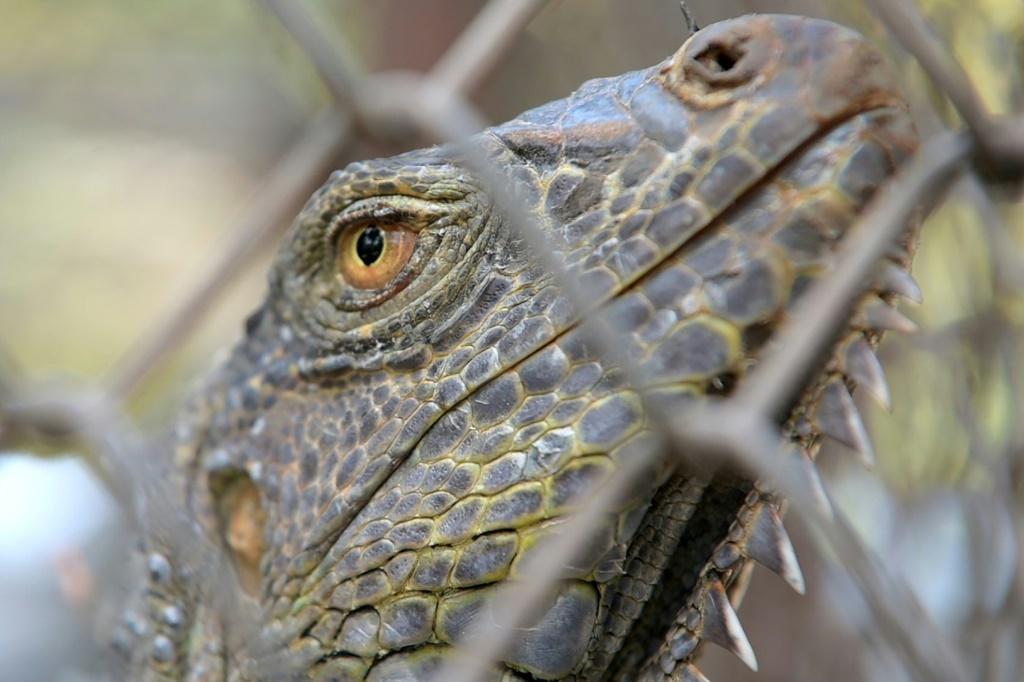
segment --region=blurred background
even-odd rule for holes
[[[260,3],[250,1],[0,0],[0,401],[29,385],[76,389],[104,379],[213,266],[282,157],[331,98],[303,52]],[[986,198],[981,188],[965,181],[926,223],[914,271],[926,295],[921,306],[903,306],[922,329],[915,337],[889,337],[881,350],[895,398],[891,414],[864,401],[880,462],[870,473],[837,447],[820,457],[831,490],[869,543],[906,577],[932,616],[961,649],[978,681],[1024,680],[1024,593],[1019,566],[1024,514],[1024,394],[1024,209],[1010,197]],[[96,594],[103,581],[116,582],[128,534],[91,449],[5,430],[0,414],[0,680],[102,680],[95,622],[105,614]],[[649,66],[674,51],[688,35],[677,0],[552,0],[536,15],[470,97],[494,123],[572,91],[582,80]],[[808,582],[808,596],[799,598],[772,574],[757,572],[740,615],[762,665],[757,676],[720,650],[709,648],[702,667],[711,680],[901,680],[899,667],[863,644],[879,635],[853,591],[807,541],[798,519],[789,521]],[[321,0],[310,3],[370,71],[429,68],[485,3],[478,0]],[[1019,0],[921,0],[918,4],[967,70],[992,111],[1024,111],[1024,14]],[[127,409],[143,434],[155,434],[168,425],[185,389],[241,331],[241,321],[261,298],[271,239],[221,294],[185,341],[128,393]],[[855,1],[801,2],[689,0],[688,8],[701,25],[754,10],[817,14],[854,26],[881,44],[903,77],[923,134],[958,124],[949,106],[866,10]],[[326,167],[406,148],[415,141],[373,141],[358,134]]]

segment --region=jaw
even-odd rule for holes
[[[831,253],[872,192],[897,165],[907,145],[907,126],[901,112],[881,108],[855,115],[804,145],[689,241],[605,305],[613,319],[631,319],[621,338],[650,378],[647,388],[676,396],[685,404],[728,389],[742,376],[806,283],[828,271]],[[532,546],[573,507],[572,496],[645,437],[635,395],[618,387],[615,372],[582,349],[575,327],[571,327],[503,373],[524,385],[521,408],[534,409],[541,396],[564,393],[547,413],[545,429],[523,436],[531,424],[518,429],[505,450],[490,451],[487,462],[479,461],[479,442],[497,433],[497,425],[474,428],[476,441],[446,454],[473,466],[453,465],[447,479],[473,468],[477,488],[439,487],[420,496],[419,506],[431,495],[502,496],[508,505],[520,503],[507,491],[533,493],[529,480],[492,482],[489,489],[478,483],[506,466],[557,482],[539,489],[569,496],[554,506],[545,500],[543,512],[485,529],[484,539],[511,533],[517,546]],[[550,618],[574,618],[580,631],[612,627],[599,619],[596,603],[615,600],[630,576],[629,561],[640,562],[645,552],[661,552],[667,561],[658,572],[674,564],[689,568],[666,573],[617,651],[610,631],[591,639],[580,639],[566,660],[586,660],[586,670],[596,671],[613,660],[621,675],[640,668],[672,625],[675,608],[700,602],[709,563],[744,508],[775,508],[778,502],[769,497],[751,502],[751,483],[729,476],[709,480],[661,469],[655,480],[672,482],[654,497],[655,485],[617,512],[641,535],[645,525],[664,527],[668,507],[677,496],[690,499],[689,511],[656,546],[617,536],[581,570],[560,602],[567,606]],[[357,544],[378,513],[395,509],[377,502],[394,490],[412,490],[411,481],[438,465],[438,441],[451,439],[451,431],[480,420],[493,380],[451,407],[401,457],[393,475],[373,489],[333,546],[340,549]],[[307,646],[305,654],[295,659],[295,645],[306,640],[319,618],[289,606],[282,627],[264,628],[260,637],[237,642],[228,658],[253,674],[282,665],[282,670],[317,669],[352,656],[352,652],[326,657],[321,646]],[[335,551],[299,590],[313,601],[334,599],[347,588],[332,578],[333,566],[345,561],[345,551]],[[468,582],[455,589],[463,602],[486,598],[492,580],[515,575],[512,563],[479,584]],[[566,371],[555,386],[533,386],[528,378],[536,367],[559,362],[567,358]],[[531,659],[525,651],[509,664],[543,675],[567,663]],[[564,388],[588,372],[608,383],[605,392]],[[431,545],[439,557],[449,548],[474,548],[471,528],[465,538],[451,537]],[[217,629],[201,619],[220,620],[208,612],[196,622],[212,645]],[[741,572],[742,560],[718,577],[727,588]],[[440,600],[432,606],[435,615],[454,612],[459,605]],[[558,443],[581,438],[587,442],[570,445],[572,453],[558,452]],[[432,533],[452,515],[451,508],[438,514]],[[627,567],[624,577],[610,579],[615,565]],[[604,428],[600,444],[586,429]],[[520,412],[504,416],[509,421],[524,420]],[[361,578],[356,573],[349,581],[354,592]],[[514,447],[520,447],[525,464],[519,464]]]
[[[415,603],[430,612],[437,626],[422,643],[441,657],[460,640],[456,625],[481,608],[499,581],[515,578],[525,556],[554,530],[592,484],[649,438],[636,391],[622,385],[621,375],[586,348],[576,327],[571,326],[442,412],[347,525],[318,569],[303,581],[300,593],[357,616],[380,600],[386,610],[442,588],[453,592]],[[621,323],[619,340],[649,378],[646,388],[678,400],[680,407],[727,391],[742,377],[807,284],[830,270],[832,253],[872,193],[902,159],[909,137],[903,112],[881,109],[857,114],[803,145],[682,247],[605,304],[607,315]],[[631,578],[630,561],[666,570],[672,562],[688,568],[668,572],[637,617],[616,664],[624,674],[643,663],[672,624],[676,608],[700,608],[710,584],[732,585],[748,562],[742,553],[710,582],[708,568],[728,537],[753,533],[747,523],[775,513],[779,502],[756,491],[752,483],[728,474],[709,479],[661,467],[651,475],[650,485],[613,510],[620,530],[595,541],[593,554],[573,571],[569,582],[534,632],[565,640],[560,659],[538,659],[525,640],[505,663],[548,680],[583,662],[596,674],[614,647],[600,604],[612,604]],[[369,575],[399,571],[403,553],[416,552],[415,566],[447,565],[447,583],[416,582],[415,575],[376,593]],[[661,538],[656,546],[634,541],[646,526],[662,528],[672,507],[689,509],[675,520],[674,542]],[[321,617],[293,609],[292,635],[315,626]],[[408,654],[392,653],[396,665],[425,665],[426,653]],[[311,668],[338,664],[314,645],[307,663]],[[358,558],[383,546],[394,546],[391,554],[378,561]],[[488,559],[498,562],[483,574],[470,567]],[[646,550],[664,557],[662,566],[642,556]],[[333,644],[347,656],[355,656],[350,644]]]

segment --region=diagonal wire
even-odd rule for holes
[[[884,200],[874,202],[841,246],[837,257],[839,264],[830,277],[831,287],[814,287],[794,315],[794,324],[807,330],[790,338],[788,343],[779,343],[768,349],[759,366],[745,381],[744,399],[754,411],[771,417],[785,414],[808,377],[807,357],[824,349],[834,330],[840,328],[854,300],[866,287],[876,266],[899,235],[914,206],[926,197],[932,203],[961,172],[973,148],[963,134],[946,132],[935,136],[919,150],[905,171],[889,181],[884,190]]]
[[[103,381],[112,400],[123,400],[148,377],[162,359],[174,350],[195,328],[214,303],[217,295],[261,250],[271,244],[288,225],[313,189],[326,177],[349,139],[350,118],[336,108],[330,108],[309,124],[254,195],[238,223],[230,230],[227,245],[219,250],[187,294],[162,317],[160,323],[136,342],[114,366]]]
[[[954,106],[978,142],[978,151],[988,170],[1007,175],[1012,179],[1019,180],[1024,171],[1024,120],[1013,118],[1006,120],[993,117],[988,111],[966,72],[947,47],[931,29],[915,4],[909,0],[864,0],[893,35],[918,61],[929,77]]]
[[[491,0],[466,28],[438,61],[431,70],[431,76],[438,86],[452,92],[469,93],[475,90],[495,68],[525,27],[546,4],[546,0]]]
[[[930,78],[949,99],[969,127],[983,138],[991,117],[965,71],[928,25],[926,20],[913,3],[906,0],[864,0],[886,27],[909,52],[914,55]]]
[[[916,682],[967,682],[968,678],[961,659],[922,606],[914,592],[902,577],[892,572],[884,560],[865,544],[848,519],[836,508],[823,508],[808,484],[801,460],[780,447],[776,423],[739,407],[726,404],[703,410],[686,419],[680,430],[690,439],[705,440],[705,447],[714,448],[753,470],[766,469],[763,475],[788,502],[811,531],[811,538],[820,549],[830,549],[833,554],[832,564],[852,581],[872,615],[880,636],[871,638],[871,645],[894,650]]]
[[[301,0],[259,0],[263,5],[292,36],[297,43],[302,47],[334,99],[344,110],[359,113],[357,91],[364,78],[364,69],[347,41],[329,39],[319,27],[325,24],[324,20],[306,3]]]

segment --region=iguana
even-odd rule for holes
[[[599,304],[644,382],[634,386],[587,345],[575,311],[465,164],[457,147],[441,146],[351,165],[333,175],[304,207],[269,274],[269,293],[230,355],[189,400],[139,496],[140,578],[113,638],[131,679],[248,680],[256,679],[425,680],[452,654],[499,583],[519,578],[523,562],[605,474],[651,440],[640,391],[687,406],[734,390],[808,284],[829,273],[835,248],[879,185],[915,150],[916,138],[904,101],[881,56],[856,33],[828,22],[788,16],[749,16],[717,24],[697,32],[671,58],[649,69],[585,83],[576,92],[481,133],[472,141],[504,170],[527,209],[558,246],[567,270]],[[589,552],[568,570],[547,610],[492,669],[494,680],[704,679],[694,663],[705,643],[724,645],[752,665],[755,659],[730,602],[756,560],[801,590],[803,579],[782,525],[778,498],[738,473],[689,471],[665,460],[608,515]],[[862,382],[886,399],[884,379],[873,350],[881,330],[900,325],[893,298],[914,295],[909,238],[885,262],[805,396],[779,426],[811,457],[823,434],[864,450],[867,445],[849,390]]]

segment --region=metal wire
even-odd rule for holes
[[[967,75],[930,31],[910,1],[865,0],[895,37],[919,62],[964,118],[965,132],[938,134],[929,141],[871,205],[837,255],[837,268],[809,292],[780,333],[780,339],[730,398],[682,418],[640,391],[658,437],[653,447],[612,474],[563,525],[559,536],[525,568],[528,580],[503,586],[490,608],[491,621],[480,624],[462,648],[463,653],[436,678],[468,682],[481,678],[541,609],[560,576],[599,525],[606,510],[660,453],[692,462],[723,454],[784,494],[811,529],[817,548],[853,581],[883,636],[872,641],[890,648],[913,679],[963,682],[969,679],[953,645],[929,617],[907,584],[864,544],[840,510],[821,505],[800,458],[780,444],[776,417],[787,412],[810,376],[820,369],[815,363],[871,277],[874,268],[898,236],[910,212],[921,202],[934,206],[957,177],[981,168],[981,175],[972,175],[974,200],[987,220],[990,244],[1009,242],[977,177],[991,183],[1020,182],[1024,163],[1024,117],[994,118],[984,109]],[[520,32],[544,6],[543,0],[491,0],[429,72],[422,76],[364,73],[344,39],[331,34],[303,2],[260,0],[304,50],[336,102],[304,132],[276,169],[225,247],[184,300],[165,315],[164,322],[128,352],[102,386],[105,420],[96,422],[98,410],[81,411],[62,403],[68,429],[81,431],[122,460],[133,456],[123,445],[111,446],[98,436],[115,423],[110,406],[120,404],[197,325],[203,313],[256,252],[275,240],[297,207],[341,156],[353,130],[386,136],[403,129],[457,145],[465,160],[578,314],[592,347],[609,365],[621,367],[630,386],[643,385],[634,363],[619,350],[612,331],[595,302],[568,276],[557,247],[523,207],[504,172],[464,139],[486,123],[467,98],[508,53]],[[19,398],[17,387],[7,386],[0,399],[4,422],[37,422],[53,410]],[[1021,278],[1007,249],[994,248],[997,278],[1010,288]]]

